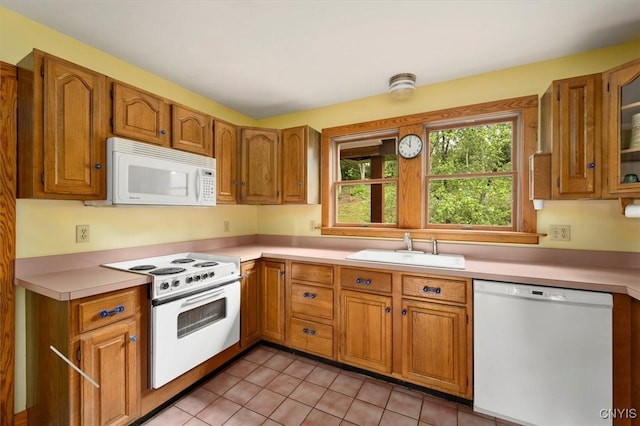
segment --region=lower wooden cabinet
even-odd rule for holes
[[[271,342],[283,344],[285,340],[285,262],[268,261],[261,261],[260,286],[260,304],[262,338]]]
[[[241,329],[240,346],[245,347],[249,346],[259,340],[261,335],[259,307],[260,305],[260,297],[259,266],[258,262],[244,262],[241,267],[242,276],[241,283],[241,306],[240,319]]]
[[[137,395],[139,395],[137,371],[137,325],[134,319],[120,321],[81,336],[81,369],[100,384],[100,389],[86,380],[81,380],[81,401],[82,425],[127,425],[137,417]]]
[[[392,363],[392,317],[391,313],[392,301],[391,296],[386,296],[355,291],[343,290],[340,297],[340,322],[339,361],[379,373],[391,373]]]
[[[468,388],[467,353],[467,338],[466,309],[463,307],[409,300],[404,299],[402,305],[402,377],[414,383],[460,396],[466,396]]]
[[[27,324],[27,367],[29,374],[27,385],[28,420],[30,425],[112,426],[130,424],[140,416],[140,379],[139,375],[140,355],[138,347],[141,289],[135,288],[69,301],[60,301],[27,291],[26,296]],[[49,348],[53,347],[100,385],[96,387],[67,364]]]

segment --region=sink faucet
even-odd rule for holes
[[[434,255],[438,255],[437,241],[435,237],[428,239],[427,241],[432,243],[432,254]]]
[[[407,249],[408,251],[412,251],[413,249],[412,244],[412,240],[409,232],[405,232],[403,238],[404,243],[407,245]]]

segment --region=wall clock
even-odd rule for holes
[[[399,154],[404,158],[409,159],[414,158],[420,154],[423,148],[423,142],[419,135],[413,134],[408,134],[399,139],[398,150]]]

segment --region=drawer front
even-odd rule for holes
[[[391,293],[392,283],[392,277],[391,273],[370,270],[362,269],[357,269],[343,268],[341,271],[341,286],[344,288],[352,288],[362,290],[366,290]]]
[[[320,265],[301,263],[294,262],[291,266],[291,279],[297,280],[308,281],[328,285],[332,285],[333,279],[333,267],[326,265]]]
[[[79,331],[83,332],[107,325],[135,315],[136,304],[135,291],[127,291],[81,303],[78,304],[78,311]]]
[[[291,334],[291,345],[296,348],[307,352],[323,356],[329,358],[333,358],[333,327],[329,325],[320,324],[310,321],[305,321],[293,318],[292,317],[290,330]]]
[[[298,283],[292,283],[291,288],[291,303],[293,315],[299,314],[317,317],[325,319],[333,319],[333,289],[314,286]]]
[[[409,296],[422,297],[435,300],[442,300],[460,303],[466,303],[467,280],[455,280],[407,275],[403,275],[402,280],[402,287],[403,295]]]

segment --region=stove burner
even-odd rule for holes
[[[200,267],[198,268],[207,267],[212,267],[218,265],[218,263],[213,261],[207,261],[205,262],[201,262],[193,265],[193,267]]]
[[[172,264],[180,264],[191,263],[195,261],[195,259],[187,258],[181,258],[171,261]]]
[[[150,272],[149,273],[153,275],[170,275],[184,272],[187,269],[176,267],[165,267],[167,268],[162,268],[154,270]]]
[[[129,270],[134,271],[146,271],[150,270],[155,269],[158,267],[154,265],[137,265],[130,268],[129,269]]]

